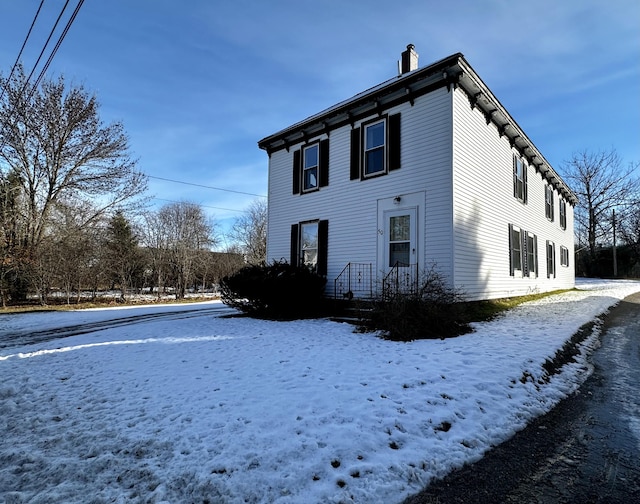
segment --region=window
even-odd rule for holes
[[[513,171],[514,197],[523,203],[527,203],[527,175],[526,166],[522,158],[514,154],[513,161]]]
[[[547,278],[556,278],[555,263],[555,244],[550,241],[546,241],[546,250],[547,272]]]
[[[385,121],[383,120],[372,124],[364,126],[364,177],[380,173],[385,171],[385,142]]]
[[[566,203],[563,198],[559,198],[559,203],[560,225],[563,230],[567,229],[566,228]]]
[[[307,223],[301,224],[300,231],[301,235],[300,258],[300,263],[315,270],[317,264],[318,242],[318,225],[317,221],[312,223]]]
[[[512,277],[515,271],[522,271],[522,245],[521,230],[517,228],[510,225],[510,251],[511,273]]]
[[[351,153],[350,180],[360,180],[386,174],[390,171],[400,169],[400,113],[371,120],[367,123],[363,123],[361,127],[353,128],[351,132]]]
[[[538,275],[538,270],[537,247],[537,236],[531,233],[526,233],[526,242],[527,262],[525,270],[527,276],[532,277],[530,276],[537,277]]]
[[[296,266],[300,265],[304,265],[322,275],[327,275],[328,241],[328,220],[315,220],[291,225],[291,252],[290,256],[291,264]]]
[[[510,275],[514,277],[516,272],[520,272],[521,276],[525,277],[538,277],[538,271],[537,236],[512,225],[509,225],[510,266]]]
[[[303,149],[303,191],[310,191],[318,188],[318,177],[319,155],[319,148],[318,144],[314,144]]]
[[[323,187],[328,186],[329,180],[329,139],[325,139],[308,144],[293,152],[293,194],[302,194],[315,191]]]
[[[411,235],[410,226],[410,215],[390,216],[389,227],[389,267],[400,266],[409,266],[410,262]]]
[[[569,265],[569,251],[566,247],[562,246],[560,248],[560,262],[561,266],[568,267]]]
[[[553,221],[554,219],[554,196],[553,198],[554,193],[552,185],[547,184],[545,187],[545,215],[548,220]]]

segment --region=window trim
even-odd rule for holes
[[[545,216],[550,222],[554,222],[554,205],[555,207],[554,198],[554,187],[550,184],[545,184]]]
[[[524,204],[527,204],[527,165],[523,157],[513,153],[513,196],[519,201]],[[521,177],[518,168],[521,167]]]
[[[301,151],[301,185],[302,193],[307,193],[317,191],[319,190],[320,186],[319,180],[320,176],[320,140],[302,146]],[[306,152],[316,146],[316,154],[315,165],[309,168],[306,167]],[[315,186],[307,188],[306,185],[306,172],[315,168],[316,182]]]
[[[381,176],[388,175],[393,171],[400,169],[402,161],[401,157],[402,131],[401,112],[390,114],[381,114],[367,121],[362,122],[358,126],[352,125],[352,129],[350,135],[350,171],[349,176],[351,180],[363,181]],[[366,156],[366,132],[367,128],[384,121],[385,127],[384,141],[385,141],[383,156],[384,170],[377,171],[369,174],[365,174]]]
[[[547,273],[547,278],[556,278],[556,273],[555,250],[555,243],[551,241],[547,240],[546,243],[546,251]]]
[[[313,271],[317,270],[318,256],[318,252],[319,248],[318,244],[319,228],[319,220],[313,220],[309,221],[299,222],[298,257],[298,264],[309,267]],[[310,226],[314,224],[316,229],[315,238],[315,247],[305,247],[303,238],[304,234],[304,230],[306,226]],[[311,266],[305,263],[305,252],[310,250],[315,250],[315,263]]]
[[[563,197],[559,197],[559,214],[560,226],[562,230],[566,230],[567,225],[566,222],[566,202]]]
[[[538,264],[537,241],[537,236],[533,233],[525,231],[525,238],[526,242],[525,253],[527,254],[526,269],[527,276],[531,277],[532,272],[534,278],[538,278]],[[531,248],[529,245],[529,239],[531,239]]]
[[[388,153],[388,116],[386,115],[381,116],[361,124],[362,139],[361,140],[362,149],[361,166],[361,175],[362,179],[366,179],[373,178],[378,176],[385,175],[389,172]],[[367,150],[366,142],[367,134],[367,129],[378,124],[383,124],[384,128],[384,142],[382,146]],[[370,173],[366,173],[367,163],[367,153],[378,149],[382,149],[383,169]]]
[[[516,272],[520,272],[521,275],[524,276],[523,272],[522,237],[523,230],[515,225],[509,224],[509,243],[510,265],[510,276],[515,276]],[[516,265],[516,258],[518,259],[519,265]],[[516,233],[517,235],[517,240],[514,240]]]
[[[292,191],[293,195],[300,195],[315,192],[329,185],[329,138],[319,138],[315,140],[304,144],[292,152],[293,154]],[[316,167],[316,186],[312,188],[305,188],[304,171],[304,154],[305,150],[316,145],[318,146],[318,155]]]
[[[560,265],[563,267],[568,267],[569,265],[569,252],[568,248],[564,246],[560,246]]]
[[[293,266],[300,266],[304,265],[304,252],[302,240],[304,226],[310,224],[317,224],[316,249],[316,263],[312,270],[323,276],[327,276],[328,254],[328,220],[316,219],[295,223],[291,225],[290,261]]]

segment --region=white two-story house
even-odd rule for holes
[[[418,69],[416,52],[411,44],[403,54],[398,76],[261,140],[258,145],[269,154],[267,259],[308,265],[327,277],[327,294],[346,297],[374,295],[387,284],[415,281],[419,272],[435,268],[454,287],[463,291],[470,300],[499,298],[574,287],[573,209],[578,199],[460,53]]]

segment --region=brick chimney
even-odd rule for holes
[[[406,50],[401,54],[400,71],[400,75],[404,74],[417,69],[418,67],[418,61],[419,55],[415,51],[415,46],[412,44],[408,44]]]

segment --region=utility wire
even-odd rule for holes
[[[160,177],[155,176],[147,175],[147,177],[155,179],[177,183],[199,187],[210,189],[239,194],[254,196],[264,198],[268,196],[258,194],[222,188],[193,183],[176,180]]]
[[[38,77],[33,85],[33,89],[32,93],[34,92],[47,70],[59,48],[62,42],[66,36],[79,11],[83,4],[85,0],[79,0],[77,5],[74,11],[68,21],[62,33],[59,37],[54,47]]]
[[[36,13],[26,36],[24,40],[18,55],[13,65],[5,86],[4,85],[0,94],[0,101],[4,96],[6,89],[10,82],[14,72],[20,60],[22,54],[35,24],[44,2],[44,0],[41,0],[40,4]]]
[[[23,87],[20,94],[22,95],[27,87],[28,83],[36,69],[46,49],[65,10],[70,0],[66,0],[66,1],[46,41],[31,72],[27,78]],[[35,85],[30,95],[30,97],[35,89]]]

